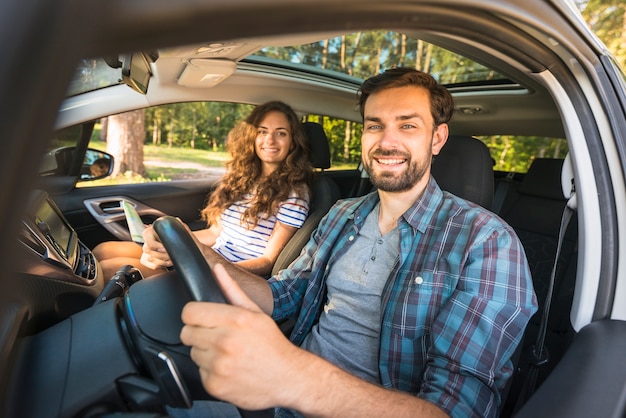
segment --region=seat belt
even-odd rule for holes
[[[494,194],[491,211],[496,214],[500,214],[506,197],[507,197],[508,192],[513,186],[514,172],[509,172],[499,183]]]
[[[551,273],[549,285],[547,291],[539,329],[536,342],[530,348],[531,359],[529,369],[525,377],[518,397],[515,404],[514,413],[516,413],[526,401],[535,392],[537,378],[540,367],[548,363],[549,359],[549,354],[545,345],[545,338],[547,330],[549,314],[557,268],[560,253],[565,234],[571,218],[577,207],[576,194],[572,193],[565,206],[561,222],[557,246],[555,259]]]

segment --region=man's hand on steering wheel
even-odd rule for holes
[[[274,321],[255,304],[229,275],[221,264],[217,264],[213,270],[216,279],[230,305],[212,303],[190,302],[183,309],[182,318],[184,325],[180,335],[181,341],[186,345],[191,346],[191,358],[198,365],[204,388],[213,396],[247,409],[259,409],[284,404],[285,393],[294,389],[298,380],[299,369],[295,364],[302,351],[287,340]],[[290,376],[295,379],[290,382]]]

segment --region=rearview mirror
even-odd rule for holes
[[[157,57],[156,53],[136,52],[127,54],[122,57],[122,68],[121,72],[123,82],[136,91],[145,95],[147,92],[148,86],[152,72],[151,74],[150,62],[155,62]]]

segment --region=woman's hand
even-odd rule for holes
[[[145,227],[143,234],[144,243],[142,248],[143,252],[140,259],[141,264],[151,269],[168,268],[172,266],[172,262],[167,251],[159,239],[152,225]]]

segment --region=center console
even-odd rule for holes
[[[79,284],[92,285],[97,276],[97,263],[92,253],[79,239],[78,235],[65,219],[61,212],[45,191],[35,191],[31,197],[18,240],[33,257],[28,257],[29,263],[20,267],[25,273],[46,271],[51,277]],[[37,257],[40,262],[36,262]]]
[[[37,332],[63,320],[93,305],[103,287],[102,273],[97,261],[90,249],[80,241],[77,233],[67,221],[61,211],[45,191],[37,191],[32,194],[22,220],[16,242],[18,247],[13,270],[15,278],[13,286],[25,305],[28,313],[27,322],[24,326],[24,332],[28,334]]]

